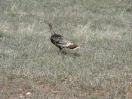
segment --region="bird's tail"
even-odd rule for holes
[[[79,48],[80,48],[80,46],[73,44],[71,45],[70,45],[66,48],[69,48],[75,50]]]

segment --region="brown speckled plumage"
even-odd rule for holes
[[[63,48],[67,48],[72,49],[74,50],[79,48],[79,46],[75,44],[72,43],[65,38],[61,35],[57,34],[53,31],[52,25],[53,24],[49,23],[48,24],[50,28],[51,37],[50,38],[51,42],[60,49],[60,52]]]

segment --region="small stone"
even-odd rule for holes
[[[28,95],[29,95],[32,93],[30,92],[25,93]]]

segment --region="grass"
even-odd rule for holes
[[[35,0],[2,0],[0,4],[0,95],[1,99],[18,99],[22,98],[27,99],[132,99],[132,60],[132,27],[132,4],[131,0],[80,0]],[[49,28],[45,22],[46,21],[53,23],[53,29],[58,33],[63,35],[69,39],[70,41],[80,45],[81,49],[74,51],[66,49],[64,50],[67,51],[67,55],[59,54],[57,53],[57,49],[51,43],[49,39],[50,37]]]

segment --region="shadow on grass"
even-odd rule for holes
[[[76,57],[82,56],[80,54],[76,52],[72,52],[68,51],[69,52],[65,51],[60,52],[62,53],[60,54],[65,55]]]

